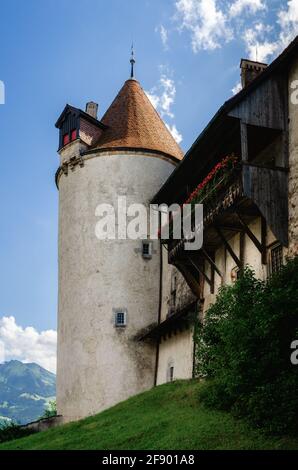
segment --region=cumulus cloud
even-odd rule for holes
[[[245,10],[249,13],[254,14],[261,10],[265,10],[266,9],[266,5],[265,1],[261,0],[237,0],[232,3],[230,7],[229,14],[233,17],[238,16],[244,12]]]
[[[178,29],[190,32],[192,50],[196,53],[201,50],[212,50],[220,48],[233,39],[242,41],[246,52],[250,59],[266,62],[281,52],[298,33],[298,0],[282,0],[276,10],[269,9],[270,3],[266,0],[175,0],[176,20],[179,24]],[[245,22],[242,18],[245,14]]]
[[[165,50],[169,49],[168,48],[168,31],[162,24],[154,30],[160,34],[161,41]]]
[[[18,325],[17,324],[13,316],[8,317],[4,317],[0,318],[0,362],[16,359],[26,363],[34,362],[48,370],[55,373],[56,371],[56,353],[57,333],[53,330],[47,330],[39,333],[35,328],[31,327],[24,328]]]
[[[147,95],[152,104],[162,117],[167,119],[174,120],[175,116],[172,110],[172,106],[174,105],[176,94],[176,88],[174,80],[167,75],[166,73],[162,72],[159,80],[157,85],[150,90],[146,92]],[[172,121],[171,123],[165,122],[166,126],[172,134],[175,140],[179,143],[182,141],[182,136],[177,129],[175,124]]]
[[[298,33],[298,0],[290,0],[280,7],[276,17],[275,28],[274,28],[263,23],[257,23],[246,30],[243,37],[246,46],[246,50],[250,57],[255,59],[256,53],[259,61],[266,62],[270,58],[279,54],[295,37]]]
[[[173,137],[179,145],[183,139],[182,135],[181,134],[176,127],[176,125],[174,124],[170,125],[172,124],[165,123],[166,125],[166,126],[171,133]]]
[[[241,91],[242,89],[242,87],[241,82],[238,82],[232,89],[232,91],[231,89],[233,95],[235,95]]]
[[[281,29],[279,37],[280,48],[284,48],[298,33],[298,4],[297,0],[291,0],[287,2],[287,8],[282,8],[278,13],[278,23]]]
[[[262,62],[268,61],[269,57],[278,51],[279,46],[277,42],[273,42],[266,39],[266,35],[272,31],[272,27],[264,25],[263,23],[256,23],[252,28],[248,28],[244,31],[243,36],[244,41],[248,58]]]
[[[232,31],[228,24],[226,15],[223,10],[218,7],[218,2],[215,0],[179,0],[175,3],[177,14],[176,16],[180,23],[180,29],[185,29],[190,31],[193,51],[197,53],[200,49],[207,50],[212,50],[221,47],[222,43],[231,40],[233,36]]]
[[[162,74],[159,81],[158,85],[152,88],[147,94],[154,107],[159,111],[162,117],[167,117],[174,118],[174,114],[171,110],[172,105],[174,104],[176,93],[176,89],[174,81],[170,78],[163,74]]]

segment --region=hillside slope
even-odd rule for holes
[[[197,381],[173,382],[160,386],[130,399],[95,416],[27,437],[0,445],[0,450],[9,449],[102,449],[109,450],[123,449],[128,450],[191,449],[298,449],[298,438],[267,438],[258,431],[252,430],[243,423],[232,418],[229,414],[207,410],[201,406],[198,400],[198,391],[201,386]]]
[[[0,420],[13,420],[20,423],[24,423],[32,421],[40,417],[43,413],[48,401],[55,398],[56,389],[56,382],[55,375],[34,363],[28,363],[26,364],[16,360],[11,361],[0,364]]]

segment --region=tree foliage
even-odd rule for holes
[[[232,411],[235,415],[248,418],[255,426],[262,427],[276,433],[298,429],[298,367],[291,363],[291,344],[298,339],[298,258],[288,261],[281,271],[264,282],[257,279],[253,271],[248,266],[234,285],[222,287],[215,302],[208,310],[203,325],[199,325],[195,336],[197,373],[211,380],[201,396],[206,405]]]
[[[51,418],[57,416],[57,407],[56,402],[54,399],[53,401],[49,401],[48,405],[43,414],[41,417],[41,419],[46,419]]]

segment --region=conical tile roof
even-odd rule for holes
[[[125,83],[113,102],[100,121],[108,127],[102,134],[100,138],[94,147],[103,149],[129,148],[130,149],[141,149],[160,152],[171,156],[179,160],[183,159],[183,152],[172,136],[140,85],[135,79],[129,79]]]

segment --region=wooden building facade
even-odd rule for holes
[[[298,174],[298,101],[295,91],[298,86],[298,38],[296,38],[282,54],[269,66],[242,60],[242,90],[222,106],[191,147],[182,161],[153,199],[153,203],[170,205],[174,203],[183,204],[199,193],[195,190],[206,180],[210,180],[225,159],[231,159],[232,163],[210,189],[212,195],[205,191],[203,200],[193,198],[204,205],[204,219],[203,247],[199,250],[185,251],[185,240],[164,240],[163,254],[164,264],[162,305],[158,325],[146,334],[146,338],[156,342],[156,384],[170,380],[188,378],[193,375],[193,333],[190,318],[194,315],[203,317],[210,304],[214,302],[220,286],[234,282],[244,266],[250,265],[260,279],[264,279],[272,273],[279,270],[286,257],[298,254],[298,201],[297,196]],[[246,73],[249,79],[245,82]]]

